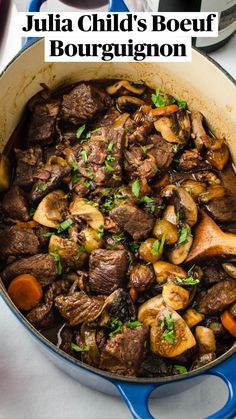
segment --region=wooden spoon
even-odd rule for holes
[[[215,256],[228,255],[236,255],[236,234],[228,233],[223,232],[218,226],[204,211],[200,210],[201,220],[195,230],[194,240],[189,254],[185,262],[191,262]]]

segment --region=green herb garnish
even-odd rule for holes
[[[174,144],[172,147],[172,152],[177,153],[178,149],[179,145],[178,147],[178,144]]]
[[[46,191],[47,187],[45,184],[42,183],[38,185],[38,189],[43,192]]]
[[[195,285],[199,283],[201,281],[198,279],[196,279],[191,276],[186,278],[181,278],[177,276],[175,277],[177,278],[175,278],[177,282],[186,284],[191,285]]]
[[[108,171],[114,171],[114,168],[109,164],[108,159],[108,157],[105,161],[105,165]]]
[[[182,228],[180,232],[180,235],[178,240],[178,244],[183,244],[187,242],[187,237],[191,232],[191,230],[189,226],[186,226]]]
[[[86,150],[83,149],[81,152],[82,160],[85,162],[83,163],[87,163],[88,159],[87,153]]]
[[[104,227],[102,224],[97,230],[98,236],[100,240],[104,235]]]
[[[154,202],[153,198],[151,198],[147,196],[143,196],[139,198],[139,202],[142,203],[150,203]]]
[[[139,249],[140,245],[139,243],[134,242],[130,242],[129,245],[129,247],[132,253],[137,253]]]
[[[86,168],[86,173],[89,178],[92,179],[93,179],[93,174],[87,169]]]
[[[135,328],[143,325],[143,323],[139,321],[135,321],[131,322],[127,322],[127,327],[130,328]]]
[[[29,215],[31,219],[34,215],[36,210],[34,208],[30,208]]]
[[[159,254],[159,250],[160,244],[159,240],[155,240],[152,246],[152,253],[155,257],[156,256]]]
[[[179,99],[177,99],[177,104],[180,109],[186,109],[187,107],[187,102],[183,100]]]
[[[63,221],[60,225],[57,231],[59,233],[61,233],[68,229],[73,223],[74,222],[70,219],[66,219],[68,220]]]
[[[167,329],[163,332],[162,336],[168,343],[173,344],[175,343],[176,335],[175,337],[174,325],[174,321],[171,314],[169,313],[168,313],[164,315],[164,318],[161,323],[161,329]]]
[[[91,185],[91,182],[89,181],[84,181],[84,187],[85,185],[88,189]]]
[[[110,329],[112,331],[109,334],[110,337],[114,336],[114,335],[122,330],[122,328],[123,324],[121,320],[120,320],[116,317],[111,317],[111,319],[109,323],[106,327]]]
[[[55,232],[47,232],[46,234],[45,232],[42,236],[45,238],[51,237],[54,233]]]
[[[163,252],[163,250],[166,238],[166,234],[164,233],[162,236],[159,249],[159,253],[162,254]]]
[[[108,145],[107,150],[110,152],[113,150],[114,142],[112,141],[110,141]]]
[[[179,374],[182,374],[187,373],[187,368],[184,366],[178,365],[174,365],[174,367],[175,371]]]
[[[79,347],[79,346],[73,343],[71,343],[71,348],[77,352],[86,352],[90,351],[90,346],[87,345],[83,347]]]
[[[139,197],[140,191],[140,184],[138,179],[136,179],[132,184],[132,190],[133,194],[137,197]]]
[[[78,128],[76,132],[76,138],[79,139],[81,138],[81,136],[83,133],[86,127],[86,124],[84,124]]]
[[[144,154],[147,154],[147,150],[146,146],[141,145],[141,148]]]
[[[71,177],[71,181],[73,185],[79,182],[80,180],[80,179],[76,174],[75,172],[74,172]]]
[[[160,89],[156,89],[156,90],[155,94],[152,94],[151,99],[155,106],[158,107],[163,107],[167,105],[166,101],[163,96],[164,95],[160,94]]]
[[[78,171],[79,169],[79,167],[76,161],[73,161],[71,165],[73,170],[74,171]]]
[[[60,260],[60,256],[58,254],[54,252],[50,252],[50,253],[54,258],[54,259],[57,263],[57,274],[60,275],[62,274],[62,265]]]

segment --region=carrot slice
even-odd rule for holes
[[[21,228],[25,228],[30,229],[34,228],[39,224],[36,221],[32,220],[28,222],[17,221],[16,225]]]
[[[236,337],[236,319],[231,315],[229,311],[225,311],[221,316],[221,321],[223,325],[229,332],[230,333],[235,337]]]
[[[38,304],[42,298],[43,294],[42,289],[35,277],[29,274],[22,274],[13,279],[8,288],[8,293],[10,297],[14,303],[18,308],[26,311],[30,310]]]
[[[154,116],[161,116],[177,112],[179,109],[177,105],[175,104],[171,104],[173,105],[166,105],[168,106],[152,109],[151,109],[150,113]]]

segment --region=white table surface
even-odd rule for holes
[[[26,332],[15,318],[3,301],[0,299],[0,393],[0,419],[123,419],[132,417],[119,397],[111,397],[92,390],[82,385],[59,370],[44,357]],[[199,419],[219,409],[225,402],[227,398],[227,388],[220,380],[213,377],[198,378],[174,385],[168,385],[158,391],[159,397],[151,400],[150,407],[153,414],[160,419]],[[236,36],[225,47],[211,54],[213,58],[218,61],[236,80]],[[12,44],[16,43],[15,37],[12,41]],[[4,59],[3,66],[8,62]]]

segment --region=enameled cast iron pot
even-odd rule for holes
[[[53,88],[63,83],[71,83],[83,80],[113,78],[122,78],[136,81],[143,80],[152,87],[159,87],[169,93],[186,100],[190,109],[200,109],[205,116],[210,126],[219,137],[225,137],[235,162],[236,162],[236,86],[234,81],[208,58],[193,49],[193,58],[191,63],[64,63],[44,63],[44,47],[43,40],[39,40],[21,51],[0,76],[0,151],[2,151],[6,143],[20,120],[27,101],[41,89],[41,83]],[[123,378],[103,371],[81,363],[58,349],[40,334],[22,315],[9,298],[2,282],[0,280],[0,293],[6,303],[21,323],[25,327],[48,357],[60,368],[82,383],[108,394],[117,395],[117,389],[136,419],[147,419],[152,418],[147,405],[148,398],[154,389],[170,382],[184,380],[194,376],[206,374],[218,376],[224,380],[228,387],[229,394],[227,403],[222,409],[207,419],[232,418],[236,413],[236,376],[235,372],[236,360],[235,347],[208,365],[192,372],[187,373],[173,379],[173,377],[148,379],[140,378]]]

